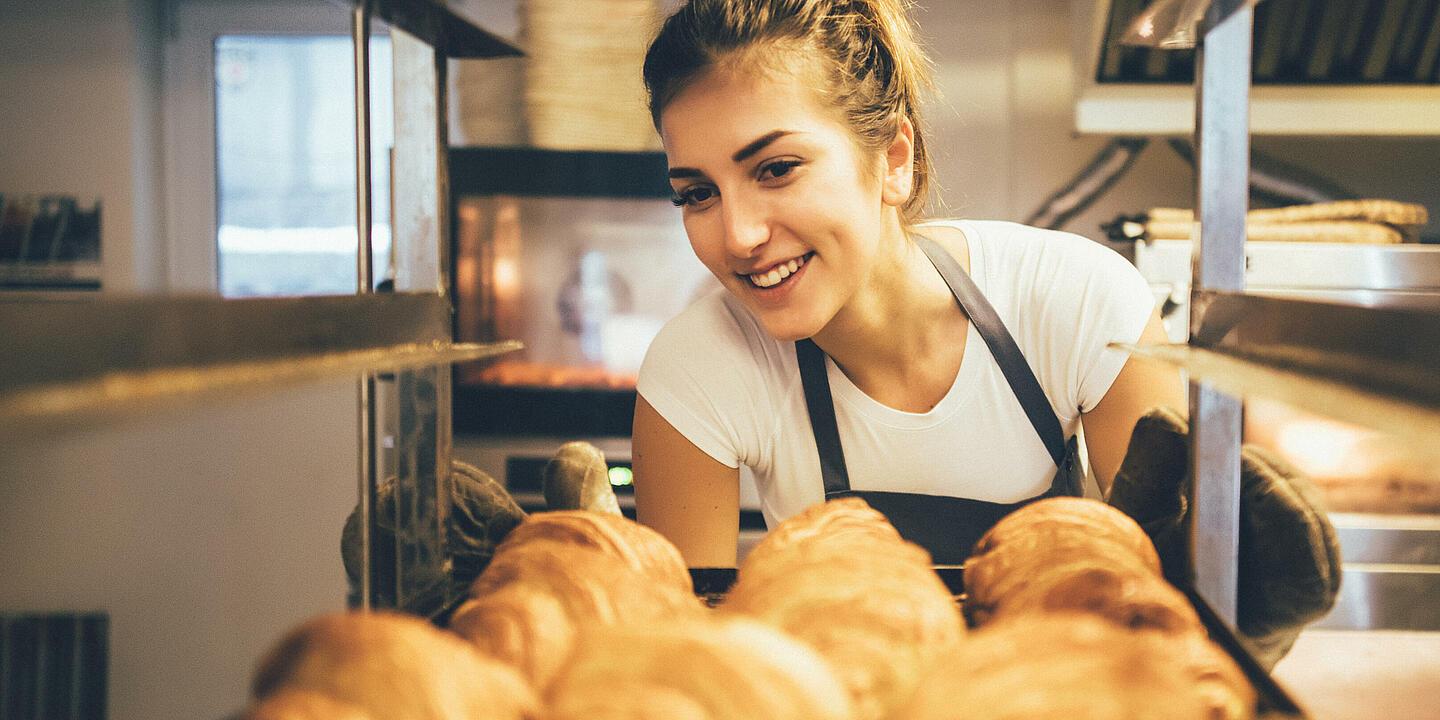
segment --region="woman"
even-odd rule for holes
[[[850,492],[867,498],[941,563],[962,561],[973,540],[1009,509],[1040,496],[1076,492],[1072,437],[1083,427],[1088,456],[1103,493],[1107,492],[1137,419],[1152,405],[1185,406],[1178,373],[1107,348],[1110,342],[1162,342],[1165,336],[1149,290],[1139,273],[1114,252],[1078,236],[998,222],[918,221],[930,169],[917,105],[929,64],[914,38],[901,0],[692,0],[666,21],[649,50],[644,69],[653,118],[668,156],[670,181],[695,253],[725,288],[701,299],[667,325],[652,345],[641,372],[632,441],[639,519],[674,540],[691,566],[731,566],[736,562],[739,465],[752,469],[770,525],[830,496]]]

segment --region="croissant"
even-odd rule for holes
[[[845,543],[866,544],[874,542],[888,547],[904,541],[898,532],[884,515],[859,498],[850,497],[833,500],[812,506],[782,522],[768,532],[746,557],[747,568],[765,565],[771,555],[783,555],[793,546],[807,544],[819,538],[831,546]]]
[[[307,622],[290,632],[265,656],[255,674],[252,689],[259,708],[273,696],[292,691],[314,692],[350,706],[376,720],[469,720],[476,717],[517,720],[535,717],[539,699],[514,669],[484,657],[466,642],[417,618],[388,612],[328,614]]]
[[[1008,515],[982,536],[965,567],[966,615],[972,625],[982,625],[1004,605],[1027,593],[1042,578],[1054,580],[1059,569],[1078,563],[1092,568],[1096,563],[1139,576],[1160,576],[1160,564],[1152,543],[1141,528],[1125,514],[1097,501],[1078,498],[1051,498],[1028,505]]]
[[[1001,604],[996,616],[1032,612],[1082,611],[1102,617],[1122,627],[1133,629],[1149,629],[1172,633],[1194,632],[1201,628],[1200,619],[1188,599],[1161,576],[1137,565],[1108,558],[1096,558],[1069,561],[1039,568],[1030,576],[1026,589]],[[972,618],[980,615],[979,611],[971,610]]]
[[[491,656],[516,668],[537,687],[544,687],[560,667],[582,631],[627,622],[661,622],[699,616],[705,609],[692,593],[655,580],[621,558],[590,546],[554,540],[530,538],[513,542],[509,539],[471,588],[471,597],[454,612],[449,627]]]
[[[537,513],[531,515],[511,532],[496,554],[503,553],[507,547],[514,547],[540,540],[547,540],[595,549],[623,560],[658,583],[693,594],[693,585],[689,571],[678,549],[658,532],[621,516],[580,510]]]
[[[952,596],[933,570],[928,552],[902,539],[886,519],[861,500],[851,498],[818,506],[785,521],[753,550],[739,569],[738,580],[721,607],[724,613],[744,614],[765,621],[810,645],[831,663],[850,696],[858,718],[879,718],[911,692],[922,674],[963,636],[963,623]]]
[[[1043,717],[1076,720],[1235,720],[1253,717],[1254,693],[1235,664],[1198,633],[1177,636],[1148,631],[1128,631],[1094,617],[1070,612],[998,621],[972,634],[921,683],[918,691],[892,716],[896,720],[1012,720]]]
[[[709,618],[678,623],[638,624],[595,630],[585,635],[568,665],[548,692],[548,720],[846,720],[852,717],[846,691],[832,674],[830,666],[811,649],[772,628],[750,620]]]

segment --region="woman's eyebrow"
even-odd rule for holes
[[[761,150],[766,146],[777,139],[793,133],[793,131],[783,130],[774,130],[747,144],[732,155],[732,161],[737,163],[742,162],[748,158]]]
[[[747,144],[732,155],[732,161],[739,163],[754,155],[779,138],[796,133],[795,131],[783,130],[774,130]],[[671,167],[668,172],[668,178],[675,179],[705,177],[699,169],[687,167]]]

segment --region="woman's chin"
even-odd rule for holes
[[[761,325],[770,336],[779,342],[792,342],[811,337],[817,333],[821,326],[815,323],[805,321],[792,315],[786,316],[778,314],[761,314],[759,318]]]

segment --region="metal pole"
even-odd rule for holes
[[[1203,333],[1208,290],[1240,291],[1244,289],[1246,213],[1248,208],[1249,139],[1248,112],[1252,46],[1253,8],[1243,0],[1214,0],[1208,10],[1197,55],[1196,95],[1197,201],[1198,242],[1194,245],[1190,332],[1192,344]],[[1200,383],[1190,384],[1192,503],[1192,546],[1195,589],[1224,621],[1233,627],[1237,620],[1240,459],[1242,408],[1240,399],[1221,394]]]
[[[371,248],[371,216],[372,206],[370,134],[369,35],[371,12],[369,0],[358,0],[352,11],[352,37],[354,56],[357,234],[357,294],[363,295],[373,293],[373,256]],[[359,608],[370,609],[372,605],[375,521],[374,514],[377,497],[375,383],[374,374],[366,373],[357,383],[359,517],[361,528],[361,574]]]

